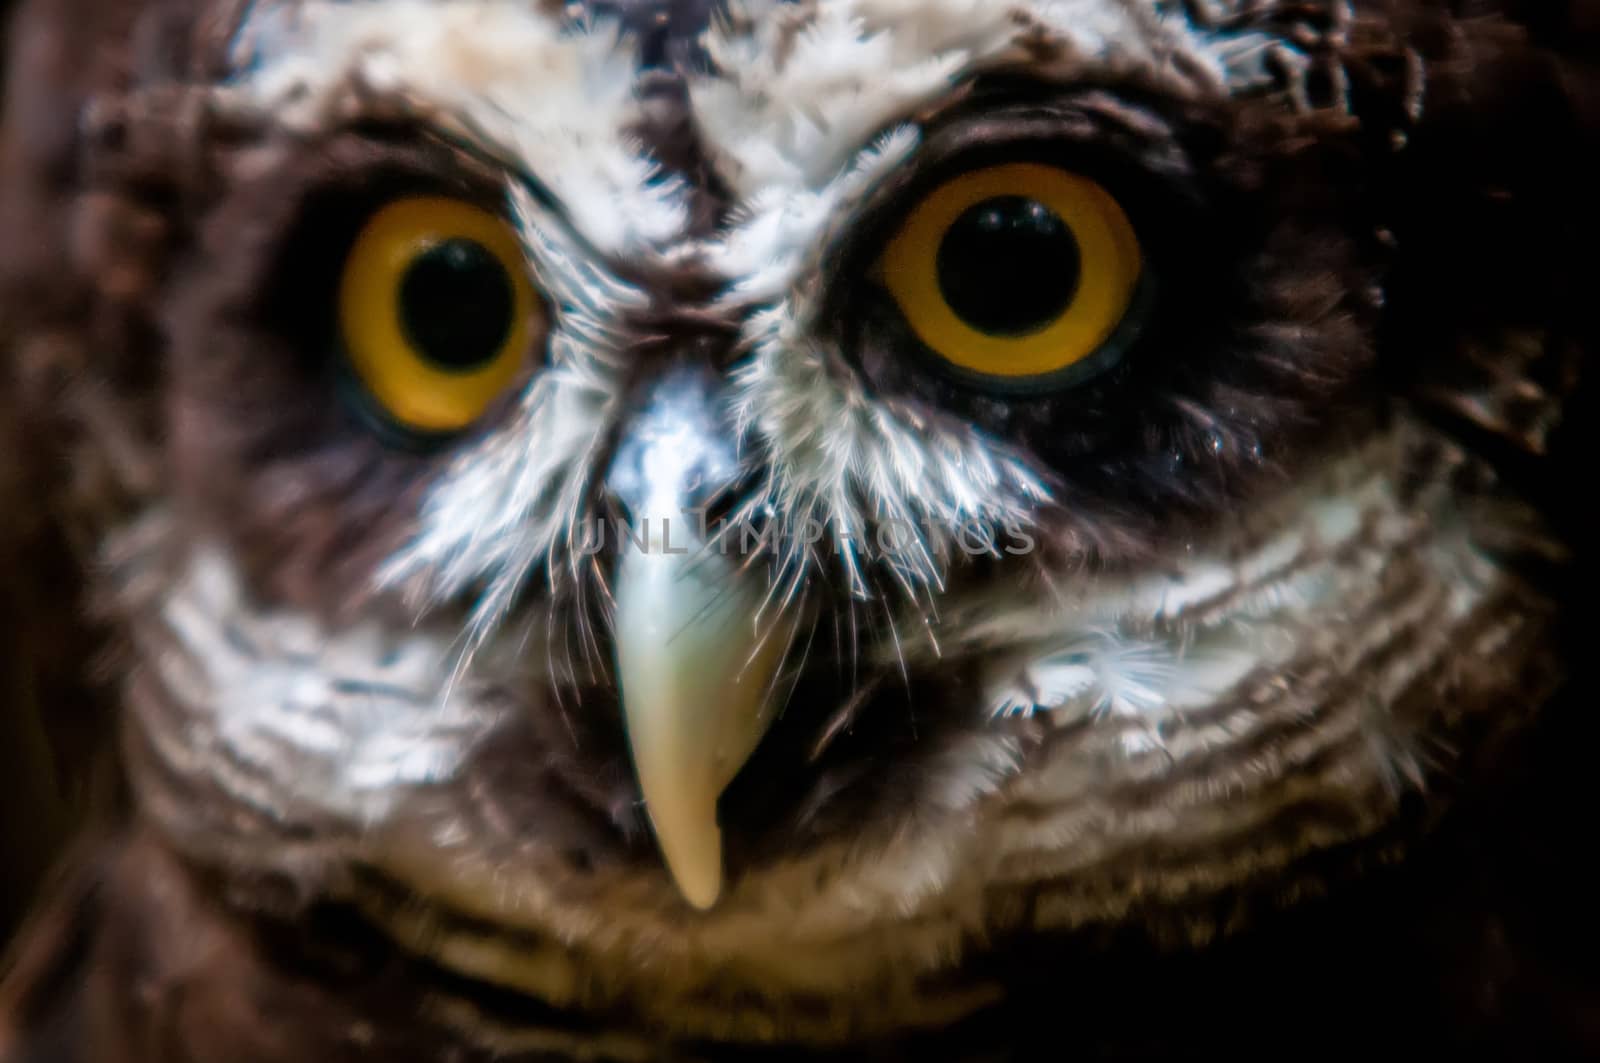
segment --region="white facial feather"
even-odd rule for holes
[[[235,772],[217,772],[237,787],[236,797],[254,806],[271,808],[288,795],[295,806],[360,824],[382,822],[405,790],[452,777],[465,755],[497,726],[498,714],[466,690],[450,689],[449,642],[424,634],[398,634],[372,622],[330,631],[293,612],[256,612],[243,600],[237,574],[222,556],[208,551],[195,556],[163,607],[163,619],[174,645],[154,655],[164,685],[193,707],[208,706],[180,736],[160,729],[151,733],[171,757],[238,765]],[[273,777],[284,763],[284,749],[294,749],[295,779]]]
[[[1079,78],[1140,75],[1153,85],[1186,94],[1223,88],[1220,78],[1209,85],[1197,83],[1195,70],[1216,68],[1200,61],[1214,45],[1182,20],[1161,20],[1151,0],[1025,0],[1013,4],[984,0],[837,0],[833,3],[789,5],[776,0],[746,0],[709,35],[708,48],[719,75],[699,79],[691,86],[696,112],[726,179],[745,197],[777,188],[816,189],[829,181],[873,137],[943,99],[963,78],[1023,60],[1031,43],[1043,35]]]
[[[425,503],[419,532],[379,575],[385,587],[409,586],[416,602],[454,599],[468,586],[481,582],[487,585],[474,611],[472,642],[477,643],[499,619],[536,569],[553,585],[567,579],[577,583],[586,558],[567,549],[582,516],[584,493],[601,455],[605,427],[617,416],[619,379],[625,371],[615,324],[626,312],[642,307],[644,295],[593,260],[524,189],[513,189],[513,201],[536,278],[554,312],[545,368],[535,376],[512,423],[461,454]]]
[[[739,421],[772,455],[767,483],[751,504],[751,510],[774,515],[781,525],[779,539],[790,551],[778,558],[779,568],[795,581],[806,579],[816,559],[803,551],[807,521],[825,526],[857,594],[870,596],[863,566],[883,563],[912,600],[920,600],[927,587],[940,585],[951,561],[966,552],[1001,552],[1002,533],[1022,534],[1049,493],[1026,462],[977,434],[917,418],[904,409],[869,396],[859,382],[833,371],[841,356],[782,307],[752,315],[745,329],[755,355],[737,375]]]
[[[1227,530],[1211,550],[1190,550],[1161,573],[1117,577],[1085,574],[1047,600],[1021,605],[1014,595],[956,603],[945,618],[940,646],[913,643],[900,651],[901,659],[926,663],[939,655],[990,650],[991,707],[998,716],[1049,711],[1054,726],[1068,726],[1086,715],[1121,715],[1146,721],[1155,737],[1183,727],[1185,710],[1201,710],[1225,699],[1248,674],[1280,671],[1319,637],[1319,629],[1338,619],[1388,560],[1430,542],[1425,555],[1440,586],[1451,588],[1448,600],[1429,603],[1441,624],[1454,624],[1479,605],[1501,580],[1497,569],[1478,552],[1442,497],[1400,501],[1390,471],[1398,465],[1411,433],[1400,430],[1310,475],[1310,482]],[[1253,526],[1272,533],[1241,556],[1235,543],[1257,539]]]
[[[258,3],[238,34],[234,55],[237,73],[220,103],[270,117],[278,126],[307,131],[325,130],[351,118],[388,114],[422,122],[459,137],[547,189],[585,240],[606,254],[639,253],[682,232],[685,217],[678,183],[662,177],[628,130],[639,118],[630,45],[608,21],[572,30],[539,13],[538,5],[512,0],[386,0],[382,2],[278,2]]]

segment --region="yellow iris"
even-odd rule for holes
[[[1097,353],[1116,331],[1134,298],[1141,275],[1141,250],[1131,223],[1118,202],[1095,181],[1057,167],[1035,163],[1009,163],[969,171],[939,186],[919,202],[885,249],[880,268],[884,281],[912,330],[927,347],[956,368],[988,378],[1022,379],[1054,374]]]
[[[424,433],[448,433],[466,428],[513,383],[523,366],[531,332],[543,330],[543,309],[530,284],[518,238],[504,219],[466,202],[443,197],[415,197],[396,200],[377,211],[365,224],[345,262],[339,293],[339,319],[347,359],[384,413],[401,426]]]

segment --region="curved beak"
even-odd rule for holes
[[[707,909],[718,899],[722,882],[721,832],[717,819],[717,799],[752,754],[771,721],[770,691],[785,640],[755,627],[762,595],[742,581],[733,562],[700,543],[683,556],[664,553],[669,538],[650,528],[648,549],[627,548],[616,577],[616,646],[629,745],[648,812],[667,866],[686,900],[697,908]]]
[[[738,464],[713,412],[703,378],[668,378],[656,389],[656,398],[631,428],[614,461],[608,486],[628,510],[632,534],[624,543],[614,576],[615,646],[628,741],[647,811],[668,869],[687,902],[702,910],[714,905],[722,889],[723,869],[717,799],[754,751],[772,720],[771,688],[787,642],[769,625],[762,631],[757,623],[766,583],[746,578],[738,559],[707,543],[698,506],[735,482]]]

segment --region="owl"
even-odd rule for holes
[[[1504,0],[27,0],[11,22],[0,176],[0,655],[14,889],[32,894],[0,987],[0,1058],[15,1063],[1129,1057],[1386,1045],[1498,1052],[1599,1051],[1592,903],[1579,864],[1592,832],[1592,682],[1578,665],[1592,586],[1592,354],[1599,346],[1600,4]]]

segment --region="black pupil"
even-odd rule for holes
[[[977,331],[994,336],[1018,336],[1033,333],[1052,323],[1072,302],[1079,282],[1080,254],[1070,228],[1046,205],[1023,196],[1001,196],[980,201],[961,214],[943,236],[937,254],[938,281],[944,298],[956,315]]]
[[[452,238],[427,249],[412,262],[401,281],[399,305],[403,330],[414,347],[426,360],[448,371],[466,372],[482,368],[496,357],[512,330],[514,298],[512,282],[503,264],[487,249],[471,239]]]

